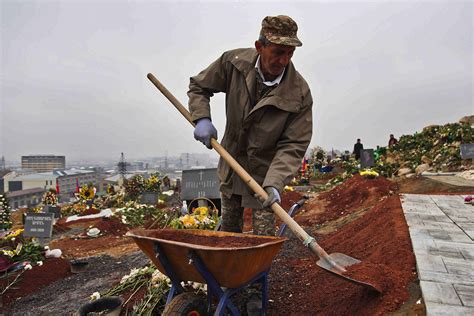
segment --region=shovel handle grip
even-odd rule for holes
[[[211,145],[248,186],[257,194],[265,199],[269,196],[266,192],[230,154],[213,138],[211,141]],[[311,236],[303,230],[301,226],[292,219],[288,214],[278,203],[274,203],[271,207],[274,212],[295,234],[303,242],[310,240]],[[176,108],[193,126],[195,125],[189,112],[153,74],[149,73],[147,77],[155,86]],[[321,258],[327,258],[329,257],[325,250],[318,245],[314,239],[308,244],[309,248]]]

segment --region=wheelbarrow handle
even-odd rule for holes
[[[312,237],[298,224],[288,214],[278,203],[274,203],[271,207],[274,212],[292,231],[306,246],[320,258],[332,262],[329,256],[324,249],[317,244],[313,237]],[[217,141],[216,139],[212,138],[211,141],[212,146],[224,160],[255,193],[265,199],[269,196],[267,193],[240,165]],[[155,86],[176,108],[193,126],[195,125],[189,112],[153,74],[149,73],[147,77]],[[334,268],[343,272],[345,272],[345,268],[338,266],[334,261]]]

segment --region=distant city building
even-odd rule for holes
[[[53,172],[57,177],[59,192],[60,201],[65,202],[74,197],[74,193],[76,193],[77,188],[83,185],[91,183],[95,186],[98,192],[103,190],[101,183],[100,174],[97,172],[92,170],[72,169],[67,170],[57,170]]]
[[[2,193],[6,192],[5,189],[5,176],[8,180],[8,176],[7,175],[11,173],[11,171],[9,170],[0,170],[0,193]]]
[[[11,192],[30,189],[35,188],[41,188],[45,190],[54,189],[56,188],[56,178],[59,177],[52,172],[33,173],[25,174],[17,174],[16,172],[12,172],[12,173],[5,176],[5,182],[4,187],[5,192]]]
[[[9,201],[10,207],[13,209],[24,207],[31,207],[36,205],[42,202],[42,197],[45,191],[44,189],[40,188],[30,188],[32,189],[20,190],[12,192],[7,192],[6,195]]]
[[[15,172],[11,172],[3,176],[3,182],[4,192],[11,192],[22,191],[36,188],[40,188],[44,191],[51,189],[59,190],[60,202],[66,202],[73,198],[77,188],[82,186],[82,185],[91,183],[96,187],[98,192],[103,191],[102,184],[99,172],[93,170],[71,169],[66,170],[56,170],[48,172],[24,174],[18,174]]]
[[[65,156],[47,155],[30,155],[26,156],[21,156],[21,167],[24,169],[30,169],[34,170],[38,172],[43,172],[52,171],[55,169],[65,169]]]

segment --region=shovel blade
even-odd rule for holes
[[[341,267],[345,269],[350,266],[362,262],[359,260],[344,254],[340,253],[332,253],[325,258],[321,258],[321,259],[317,261],[317,265],[322,268],[346,280],[365,287],[377,292],[379,293],[383,292],[373,284],[346,276],[341,271],[337,266]]]

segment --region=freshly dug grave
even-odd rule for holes
[[[81,219],[81,220],[69,222],[59,222],[62,231],[66,232],[69,230],[76,233],[73,235],[66,233],[58,239],[53,240],[50,244],[50,248],[58,248],[62,250],[64,256],[68,258],[80,258],[103,254],[108,254],[114,256],[120,256],[124,254],[138,249],[136,245],[131,239],[123,235],[130,229],[126,225],[120,222],[119,219],[113,217],[109,218],[103,218]],[[87,229],[94,227],[100,230],[100,237],[89,237],[86,233]]]
[[[27,296],[54,282],[65,278],[72,274],[70,270],[70,265],[68,260],[57,258],[45,259],[42,266],[35,265],[32,270],[27,270],[20,276],[18,280],[2,297],[2,303],[4,308],[6,308],[12,304],[14,300]],[[16,275],[22,272],[15,272],[8,278],[9,282],[13,281]],[[0,279],[0,284],[1,288],[5,287],[7,279]]]
[[[346,214],[358,209],[371,206],[378,201],[382,197],[392,194],[397,190],[397,185],[383,177],[379,177],[372,179],[361,176],[357,174],[342,184],[318,196],[319,200],[324,200],[328,203],[323,214],[318,217],[318,222],[321,223],[325,221],[329,221],[340,217],[342,211]]]
[[[398,309],[409,297],[408,286],[416,277],[415,262],[408,231],[398,195],[392,195],[385,198],[356,220],[346,225],[336,232],[325,236],[318,236],[320,245],[329,253],[340,252],[362,261],[365,267],[370,266],[374,269],[363,269],[356,274],[365,281],[369,280],[382,288],[382,293],[378,294],[365,288],[342,279],[316,266],[318,258],[302,245],[300,241],[293,237],[290,241],[286,242],[283,249],[274,261],[270,275],[270,315],[382,315]]]
[[[131,268],[140,268],[150,261],[143,252],[138,251],[133,253],[125,254],[119,258],[107,256],[89,257],[86,271],[68,276],[48,285],[29,295],[15,300],[9,308],[5,308],[5,316],[16,315],[20,316],[29,315],[71,315],[78,310],[80,306],[90,301],[90,295],[95,292],[103,292],[117,284],[124,275],[130,273]],[[32,273],[33,277],[41,278],[38,274]],[[51,269],[48,273],[53,274],[54,269]],[[34,269],[27,272],[34,272]]]

